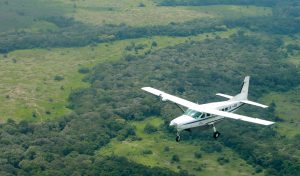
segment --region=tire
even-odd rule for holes
[[[216,139],[221,135],[217,130],[215,133],[214,131],[213,137]]]
[[[180,140],[180,136],[176,136],[176,142],[179,142]]]

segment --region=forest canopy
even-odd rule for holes
[[[195,6],[214,5],[249,5],[264,6],[269,7],[267,6],[272,6],[276,5],[277,2],[279,2],[279,0],[156,0],[156,3],[157,1],[159,5],[166,6]]]

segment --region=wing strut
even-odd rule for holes
[[[176,103],[174,103],[184,114],[185,112],[185,110]]]

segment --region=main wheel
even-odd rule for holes
[[[176,142],[179,142],[180,140],[180,136],[178,136],[180,135],[176,136]]]
[[[214,132],[213,136],[216,140],[220,135],[220,134],[217,130],[216,132]]]

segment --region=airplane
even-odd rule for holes
[[[172,120],[169,125],[175,127],[177,130],[176,141],[179,142],[180,140],[180,132],[184,130],[190,131],[192,127],[193,128],[204,126],[211,126],[214,132],[212,136],[216,139],[220,136],[220,132],[217,131],[215,124],[226,118],[234,119],[264,125],[272,125],[274,122],[261,119],[257,118],[250,117],[233,113],[235,111],[242,106],[246,104],[257,106],[263,108],[267,108],[268,106],[248,100],[248,93],[250,76],[246,76],[243,82],[242,87],[240,93],[234,96],[227,95],[222,93],[217,93],[216,95],[227,98],[227,101],[215,102],[204,104],[198,104],[169,94],[151,87],[146,87],[140,88],[143,90],[160,97],[162,101],[170,101],[174,103],[183,111],[182,115]],[[184,111],[179,105],[188,108]]]

